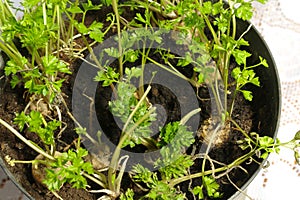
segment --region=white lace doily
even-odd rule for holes
[[[283,142],[292,139],[294,135],[300,128],[300,14],[299,9],[300,5],[300,1],[290,0],[270,0],[266,5],[254,4],[255,8],[255,14],[252,22],[262,35],[267,43],[272,53],[278,69],[279,75],[281,80],[282,104],[280,124],[278,135],[279,139]],[[255,200],[271,200],[294,199],[298,199],[300,182],[300,167],[296,165],[295,160],[291,151],[283,149],[279,155],[271,155],[268,160],[271,165],[267,168],[262,170],[250,185],[247,191],[248,195]]]

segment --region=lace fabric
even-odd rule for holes
[[[280,124],[278,134],[279,139],[283,142],[288,141],[293,138],[294,134],[300,129],[300,55],[300,14],[299,9],[300,5],[300,1],[288,0],[269,0],[266,5],[254,4],[255,10],[254,16],[252,22],[261,34],[267,43],[272,53],[278,69],[281,84],[282,102],[282,106]],[[297,199],[300,182],[300,168],[296,163],[292,152],[286,149],[282,149],[279,155],[272,154],[268,159],[269,166],[261,171],[247,189],[247,193],[253,200],[286,199]],[[242,197],[239,199],[247,199],[247,197]]]

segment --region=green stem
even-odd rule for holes
[[[133,111],[132,111],[127,120],[123,128],[122,132],[126,132],[127,127],[129,124],[134,115],[137,111],[138,109],[144,101],[146,99],[147,95],[150,91],[151,90],[151,86],[149,84],[145,92],[140,100]]]
[[[27,145],[38,153],[51,160],[55,160],[56,159],[52,156],[48,154],[39,147],[38,147],[24,137],[16,130],[10,125],[6,122],[4,120],[0,119],[0,124],[1,124],[7,128],[9,130],[17,137]]]
[[[234,104],[236,96],[237,96],[238,91],[237,88],[234,92],[231,103],[230,104],[229,116],[231,116],[234,108]]]
[[[94,182],[104,188],[107,188],[107,185],[103,182],[96,178],[84,172],[83,173],[82,175]]]
[[[60,40],[61,34],[61,28],[62,30],[61,24],[62,22],[60,16],[60,9],[59,5],[56,5],[55,8],[55,13],[57,13],[56,16],[57,14],[56,18],[57,16],[57,23],[59,27],[57,31],[57,48],[56,46],[57,52],[57,57],[59,58]],[[66,39],[65,41],[67,41]]]
[[[221,124],[217,124],[219,125],[215,128],[209,141],[209,143],[206,149],[204,158],[202,164],[202,172],[205,172],[205,168],[207,157],[208,154],[212,146],[213,142],[214,142],[218,132],[219,132],[220,128],[222,128]]]
[[[195,81],[188,78],[181,73],[172,66],[170,64],[169,66],[173,68],[171,69],[170,69],[162,64],[157,62],[158,61],[156,61],[149,57],[146,58],[150,61],[151,61],[151,62],[159,67],[160,67],[165,70],[189,82],[194,86],[197,87],[195,86],[199,86],[198,85]]]
[[[190,118],[201,111],[201,108],[197,108],[199,109],[195,109],[191,111],[183,117],[180,121],[180,125],[184,125]]]
[[[122,43],[121,39],[122,41],[121,31],[120,20],[120,16],[118,10],[118,0],[112,0],[112,4],[113,10],[116,16],[117,27],[118,41],[119,58],[119,70],[121,80],[123,76],[123,52]]]
[[[254,144],[256,145],[256,142],[245,132],[247,131],[245,131],[232,119],[230,119],[230,120],[239,131],[247,138]]]
[[[178,184],[195,178],[198,178],[215,173],[216,173],[224,171],[231,169],[236,166],[238,166],[254,155],[255,155],[255,151],[253,150],[247,154],[237,159],[231,163],[225,166],[215,169],[204,171],[198,173],[192,174],[177,178],[174,179],[169,182],[169,186],[172,187],[173,187]]]
[[[7,47],[7,45],[5,45],[3,41],[0,40],[0,49],[2,49],[5,54],[11,59],[15,61],[19,66],[22,66],[23,65],[21,61],[22,56],[19,56],[19,54],[17,55],[13,53],[10,49],[10,48]]]
[[[100,63],[97,58],[93,50],[87,40],[85,36],[82,34],[82,38],[88,50],[91,55],[92,58],[96,64],[99,68],[99,69],[104,70],[105,70]]]
[[[46,29],[47,27],[47,13],[46,6],[46,2],[44,2],[42,3],[43,15],[43,22]],[[48,55],[49,45],[47,41],[45,48],[45,55],[47,59],[48,57]]]
[[[114,182],[114,179],[117,167],[118,161],[123,144],[128,137],[136,127],[146,119],[150,114],[151,109],[146,116],[145,114],[138,122],[137,121],[134,125],[130,130],[126,131],[126,129],[134,114],[137,110],[141,104],[145,99],[150,91],[151,87],[152,86],[148,85],[147,89],[144,94],[139,101],[134,110],[133,110],[124,126],[122,133],[126,133],[123,135],[122,135],[120,140],[115,150],[110,163],[110,167],[108,171],[108,181],[109,189],[113,191],[115,191],[116,190]]]

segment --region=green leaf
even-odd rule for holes
[[[137,165],[133,166],[132,172],[134,175],[133,174],[133,179],[137,182],[141,182],[146,184],[147,186],[147,187],[151,188],[157,184],[158,180],[158,178],[156,172],[152,172],[147,168],[139,164],[138,163]]]
[[[273,145],[274,143],[274,139],[268,136],[263,136],[265,137],[260,137],[259,140],[259,145],[262,147],[268,147]]]
[[[245,99],[249,101],[252,101],[253,97],[252,92],[250,91],[244,90],[240,90],[242,93]]]
[[[87,133],[86,128],[78,127],[76,127],[75,130],[78,135],[86,135]]]
[[[141,22],[146,24],[148,22],[142,17],[141,13],[136,13],[136,15],[135,19]]]
[[[245,20],[250,20],[252,17],[253,13],[252,8],[252,4],[249,2],[243,2],[236,10],[236,15],[237,17],[242,19]]]
[[[238,80],[242,73],[241,69],[238,67],[237,67],[233,69],[231,73],[232,77],[236,80]]]
[[[112,0],[100,0],[100,3],[101,1],[104,5],[108,6],[112,5]]]
[[[44,67],[45,73],[51,75],[56,75],[58,71],[59,72],[64,73],[71,74],[71,72],[67,66],[66,64],[59,60],[58,59],[58,58],[52,55],[47,56],[49,57],[42,57],[42,63]]]
[[[25,125],[29,120],[30,118],[26,115],[25,114],[23,110],[21,113],[17,113],[15,118],[14,119],[14,124],[17,124],[21,132],[23,130]]]
[[[237,47],[244,46],[249,46],[249,42],[242,38],[241,38],[235,42],[237,42]]]
[[[210,1],[206,1],[208,2],[204,2],[201,8],[201,12],[204,14],[211,14],[213,6],[212,8],[212,2]]]
[[[299,131],[295,134],[294,139],[295,140],[300,140],[300,131]]]
[[[216,198],[220,198],[222,196],[220,192],[218,192],[220,186],[212,176],[204,176],[202,180],[203,180],[204,184],[205,187],[208,195],[210,197]]]
[[[220,17],[217,17],[214,22],[214,25],[217,25],[219,30],[223,33],[225,33],[227,31],[228,27],[229,20],[223,15],[220,15]]]
[[[198,195],[199,200],[200,199],[204,199],[203,189],[202,191],[203,187],[201,186],[197,186],[195,187],[194,187],[192,191],[194,195]]]
[[[300,154],[298,150],[299,149],[294,149],[294,157],[298,165],[300,165]]]
[[[118,49],[114,47],[112,47],[104,49],[104,53],[105,52],[110,56],[115,58],[119,58],[120,55]]]
[[[75,14],[84,13],[79,6],[74,6],[74,4],[71,4],[71,7],[67,9],[67,11],[73,14]]]
[[[108,86],[119,81],[119,75],[120,77],[119,73],[116,73],[114,69],[110,67],[106,67],[107,69],[107,71],[102,70],[98,71],[96,77],[93,79],[96,81],[103,81],[102,85],[105,87],[106,86]]]
[[[101,30],[94,30],[92,31],[91,31],[89,35],[90,37],[91,38],[100,43],[103,42],[104,34]]]
[[[89,30],[85,25],[84,23],[79,23],[79,25],[78,23],[76,27],[78,31],[82,34],[86,34],[90,31]]]
[[[138,99],[136,95],[136,87],[130,83],[130,78],[135,75],[138,75],[141,70],[140,68],[136,68],[126,69],[125,67],[125,73],[129,74],[125,80],[126,81],[118,82],[117,87],[117,92],[118,98],[109,102],[109,106],[112,113],[115,117],[119,117],[122,122],[128,124],[127,129],[123,131],[123,135],[127,131],[132,129],[131,133],[124,142],[122,147],[129,145],[133,147],[137,144],[142,144],[144,138],[149,138],[152,132],[150,126],[156,118],[156,114],[146,101],[142,102],[136,110],[136,107],[138,103]],[[131,113],[135,108],[136,111],[130,121],[128,121],[129,117]],[[139,123],[137,127],[136,123]],[[143,121],[140,120],[143,118]]]
[[[254,0],[260,3],[264,4],[269,0]]]
[[[250,83],[251,83],[257,86],[260,86],[260,82],[258,77],[256,77],[252,79],[251,78]]]
[[[99,22],[93,22],[88,29],[90,30],[90,35],[89,33],[90,38],[91,38],[100,43],[103,41],[104,34],[101,29],[103,28],[103,24]]]
[[[17,62],[13,60],[9,60],[6,64],[5,69],[4,67],[5,75],[8,76],[11,74],[15,74],[20,70],[24,69],[25,67],[25,63],[26,65],[28,61],[27,60],[25,57],[22,57],[21,60],[22,66],[20,66],[16,63]]]
[[[24,0],[22,3],[22,5],[25,7],[23,8],[31,9],[38,5],[40,2],[40,0]]]
[[[78,189],[82,188],[85,189],[87,185],[87,181],[83,175],[82,176],[83,172],[90,174],[94,173],[93,167],[91,163],[83,161],[83,158],[88,154],[87,150],[82,148],[78,148],[76,152],[70,149],[66,154],[66,152],[57,157],[56,160],[50,163],[50,167],[46,169],[46,177],[43,182],[43,183],[47,185],[48,189],[52,191],[56,191],[60,189],[60,187],[65,183],[69,183],[73,185],[71,186]]]
[[[28,89],[30,93],[34,92],[35,91],[34,88],[35,85],[32,79],[27,81],[26,81],[24,85],[24,87]]]
[[[222,2],[219,1],[219,2],[213,4],[212,13],[214,15],[216,15],[222,12],[223,12],[224,8],[222,7],[224,6]]]
[[[126,192],[125,191],[125,195],[123,192],[120,196],[120,200],[134,200],[134,193],[132,189],[130,188],[128,188]]]
[[[29,122],[29,127],[32,128],[38,128],[42,126],[43,122],[41,113],[37,111],[31,111],[29,115],[30,119],[28,122]]]
[[[192,62],[193,62],[193,60],[192,56],[190,52],[186,52],[185,55],[185,57],[179,59],[178,64],[177,62],[177,66],[181,66],[184,67],[188,65]]]
[[[246,62],[246,59],[251,56],[251,54],[244,50],[235,49],[232,53],[232,54],[234,57],[237,63],[240,65],[244,64],[245,66]]]
[[[192,156],[180,154],[180,152],[176,152],[171,150],[166,146],[160,150],[161,156],[162,154],[162,159],[158,159],[155,163],[155,167],[158,168],[159,166],[159,172],[163,175],[164,179],[169,180],[173,178],[178,178],[184,176],[188,174],[188,170],[194,163],[191,157]]]
[[[12,87],[13,88],[14,88],[22,81],[18,78],[19,77],[15,75],[13,76],[12,77],[12,78],[10,82]]]
[[[268,157],[269,153],[270,152],[265,152],[259,156],[261,157],[259,158],[266,159]]]
[[[260,61],[263,66],[265,67],[269,67],[266,59],[265,59],[260,56],[259,57]]]
[[[93,10],[99,10],[102,6],[102,4],[94,5],[93,4],[91,0],[87,0],[89,1],[87,3],[83,3],[81,4],[85,12]]]
[[[53,82],[52,83],[53,88],[57,91],[55,92],[60,92],[61,90],[62,84],[64,81],[64,79],[60,79],[62,80],[58,80]],[[44,96],[46,96],[45,94]]]
[[[134,62],[138,59],[139,55],[138,51],[130,50],[129,50],[125,52],[125,60],[129,62]]]
[[[174,188],[171,188],[168,184],[161,181],[159,181],[150,191],[147,196],[149,199],[158,200],[184,200],[186,199],[185,195],[181,193]]]
[[[133,67],[131,68],[125,68],[125,73],[127,76],[127,77],[129,80],[134,77],[138,78],[139,77],[142,75],[142,70],[141,68]]]
[[[203,73],[199,73],[198,78],[198,83],[201,83],[199,84],[204,83],[205,79],[204,78],[204,74]]]

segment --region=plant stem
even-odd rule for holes
[[[46,29],[47,26],[47,12],[46,7],[46,3],[45,0],[42,4],[43,14],[43,22]],[[45,57],[48,58],[48,54],[49,44],[47,41],[45,48]]]
[[[16,130],[10,125],[6,122],[4,120],[0,119],[0,124],[1,124],[7,128],[9,130],[17,137],[27,145],[38,153],[51,160],[55,160],[56,159],[52,156],[48,154],[43,150],[39,147],[38,147],[30,141],[24,137]]]
[[[194,86],[196,87],[197,85],[198,84],[194,81],[188,78],[181,73],[172,66],[168,63],[170,67],[172,67],[172,69],[167,68],[167,67],[160,63],[159,63],[151,58],[149,57],[146,58],[150,61],[151,61],[151,62],[159,67],[160,67],[165,70],[189,82]]]
[[[230,120],[239,131],[247,138],[254,144],[256,144],[256,142],[242,129],[234,120],[230,118]]]
[[[174,179],[169,182],[169,186],[172,187],[173,187],[178,184],[191,179],[202,177],[207,175],[224,171],[231,169],[236,166],[238,166],[254,155],[255,155],[255,150],[253,150],[241,157],[236,159],[236,160],[229,164],[225,166],[215,169],[204,171],[198,173],[192,174],[177,178]]]
[[[112,4],[113,10],[116,16],[117,27],[118,41],[119,58],[119,68],[120,78],[122,81],[123,73],[123,55],[122,40],[121,42],[122,38],[121,33],[120,20],[120,16],[118,10],[118,0],[112,0]]]
[[[22,66],[21,58],[22,56],[18,54],[19,55],[14,54],[10,49],[11,48],[8,48],[6,44],[0,39],[0,49],[2,49],[4,53],[6,53],[8,57],[16,62],[18,62],[16,63],[20,66]]]
[[[130,122],[136,112],[140,106],[144,101],[147,96],[147,95],[150,91],[151,90],[151,86],[149,84],[145,92],[140,100],[133,111],[130,114],[123,128],[122,132],[125,133],[128,125],[129,125]]]
[[[180,121],[180,125],[184,125],[190,118],[201,111],[201,108],[197,108],[199,109],[195,109],[191,111],[183,117]]]
[[[122,135],[120,140],[115,150],[110,163],[110,167],[108,171],[108,179],[109,189],[113,190],[111,191],[116,191],[115,184],[113,178],[115,175],[117,167],[118,161],[120,154],[121,149],[123,144],[128,137],[136,127],[146,119],[150,114],[149,112],[151,111],[151,110],[148,112],[149,114],[145,115],[137,122],[134,125],[131,129],[126,132],[127,127],[133,116],[147,96],[147,95],[150,91],[151,87],[149,84],[144,94],[139,101],[134,110],[133,110],[128,118],[128,119],[123,128],[122,133],[126,133],[123,135]]]

